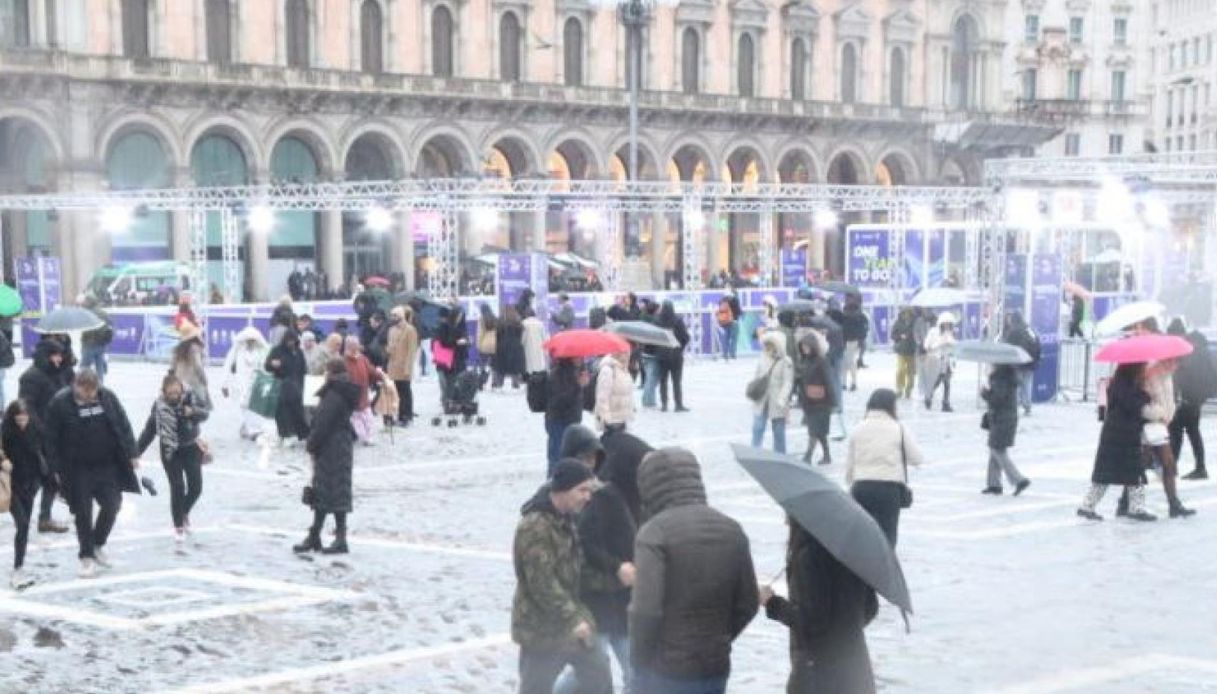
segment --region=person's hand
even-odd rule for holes
[[[765,607],[770,600],[774,597],[774,592],[771,586],[763,585],[758,587],[760,607]]]
[[[582,621],[573,629],[572,634],[577,641],[585,646],[590,648],[592,644],[592,629],[589,623],[585,621]]]
[[[133,470],[138,470],[141,466],[141,461],[139,457],[131,459],[130,463]]]
[[[636,568],[634,564],[630,562],[623,562],[620,566],[617,572],[617,577],[622,584],[627,587],[634,587],[636,576]]]

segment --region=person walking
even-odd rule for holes
[[[1182,320],[1175,318],[1168,328],[1168,334],[1184,337],[1193,345],[1193,352],[1182,359],[1180,366],[1173,378],[1178,401],[1174,417],[1169,425],[1169,432],[1172,456],[1178,462],[1185,434],[1189,442],[1194,462],[1194,469],[1182,478],[1186,480],[1208,480],[1205,457],[1205,446],[1200,425],[1201,414],[1204,402],[1217,395],[1217,367],[1211,354],[1207,338],[1199,330],[1188,333]]]
[[[861,296],[851,295],[846,299],[840,321],[845,342],[845,349],[843,366],[845,374],[848,380],[848,388],[851,392],[857,390],[857,375],[862,352],[869,332],[869,324],[862,310]]]
[[[116,395],[102,386],[93,370],[82,369],[75,377],[71,388],[60,391],[51,401],[46,419],[45,438],[51,468],[62,477],[70,496],[69,504],[73,511],[79,547],[80,578],[93,578],[99,567],[110,568],[111,564],[104,549],[121,507],[123,492],[140,493],[134,470],[138,467],[136,443],[129,420]],[[95,520],[93,510],[95,501],[100,509]]]
[[[890,337],[897,360],[896,391],[906,399],[910,399],[915,383],[918,346],[913,328],[913,309],[906,307],[901,310],[891,328]]]
[[[242,439],[254,440],[263,432],[264,418],[249,409],[249,400],[257,374],[261,371],[267,356],[267,344],[260,331],[254,325],[247,325],[234,337],[232,346],[227,354],[222,369],[225,378],[220,393],[226,398],[231,398],[238,403],[241,413],[241,422],[239,434]]]
[[[385,378],[382,372],[363,354],[361,342],[353,336],[347,338],[344,344],[344,357],[347,377],[359,390],[359,400],[350,422],[360,443],[366,446],[374,445],[374,430],[376,419],[372,411],[371,389]]]
[[[740,323],[743,311],[734,287],[729,287],[724,297],[730,314],[730,319],[729,329],[726,334],[727,340],[727,358],[734,360],[737,358],[738,343],[740,328]]]
[[[545,427],[547,435],[547,478],[551,476],[559,460],[564,457],[561,453],[563,438],[568,428],[581,422],[583,409],[583,388],[588,385],[588,377],[577,359],[554,359],[545,384],[546,390]]]
[[[831,368],[824,354],[823,340],[814,331],[802,336],[798,343],[799,360],[795,370],[796,391],[809,436],[809,446],[802,459],[809,464],[812,460],[818,443],[821,448],[823,455],[819,461],[821,465],[831,464],[832,458],[828,442],[831,416],[835,405]]]
[[[661,411],[668,411],[668,386],[670,381],[675,407],[674,412],[687,412],[683,397],[683,376],[684,352],[690,340],[688,330],[682,318],[676,314],[673,303],[664,300],[655,323],[659,327],[673,332],[679,346],[659,348],[659,379]]]
[[[638,482],[645,519],[637,534],[634,553],[636,574],[632,598],[628,611],[631,657],[636,694],[722,694],[726,689],[731,667],[731,644],[751,621],[759,609],[759,594],[747,536],[737,522],[707,505],[700,464],[691,452],[678,448],[663,448],[646,455],[638,471]]]
[[[1159,472],[1164,492],[1168,501],[1170,518],[1184,518],[1195,515],[1195,511],[1184,506],[1179,496],[1177,486],[1177,467],[1170,443],[1169,425],[1174,419],[1176,407],[1173,379],[1179,364],[1178,358],[1149,363],[1144,371],[1143,388],[1151,398],[1142,413],[1147,422],[1143,428],[1143,444],[1148,458],[1156,463],[1155,467]]]
[[[295,553],[320,552],[327,554],[345,554],[349,552],[347,540],[347,515],[353,510],[352,476],[355,433],[351,425],[351,418],[359,405],[361,397],[360,387],[352,382],[347,375],[347,362],[336,358],[327,365],[325,383],[319,392],[319,403],[311,431],[307,437],[306,449],[312,460],[311,485],[306,488],[305,497],[313,512],[313,522],[304,541],[292,547]],[[322,547],[321,534],[327,516],[334,515],[336,530],[335,541],[328,547]]]
[[[175,374],[171,373],[162,379],[161,393],[152,406],[151,412],[137,443],[138,456],[142,456],[154,439],[159,439],[160,456],[169,483],[171,514],[178,551],[182,550],[191,528],[189,515],[202,493],[202,465],[203,453],[199,441],[199,425],[208,418],[209,412]]]
[[[991,495],[1003,494],[1002,477],[1003,471],[1010,484],[1014,486],[1014,496],[1020,495],[1032,483],[1021,474],[1009,457],[1008,450],[1014,445],[1018,426],[1018,404],[1019,374],[1012,365],[996,365],[990,373],[987,387],[982,389],[981,396],[987,405],[987,411],[982,422],[982,428],[987,428],[989,455],[987,485],[981,493]]]
[[[496,329],[492,390],[498,391],[502,388],[507,377],[510,377],[514,389],[520,386],[520,377],[525,371],[525,360],[523,342],[523,328],[521,320],[514,306],[506,306],[503,311],[503,316]]]
[[[715,315],[717,326],[717,333],[721,356],[724,361],[731,359],[731,344],[734,334],[735,322],[728,298],[725,296],[720,299]]]
[[[1024,416],[1030,416],[1033,397],[1034,381],[1035,373],[1041,357],[1041,343],[1039,337],[1029,326],[1019,311],[1015,311],[1008,315],[1006,333],[1004,338],[1005,342],[1022,348],[1031,358],[1030,363],[1018,366],[1019,386],[1017,395],[1019,403],[1023,409]]]
[[[1084,320],[1086,303],[1082,295],[1075,293],[1072,297],[1071,304],[1070,321],[1068,327],[1068,338],[1072,338],[1084,339],[1085,336],[1082,330],[1082,324]]]
[[[513,564],[517,582],[512,603],[511,639],[520,646],[519,665],[519,694],[553,694],[555,681],[566,666],[572,666],[578,685],[577,694],[610,694],[612,690],[611,670],[607,656],[595,643],[596,624],[590,610],[580,599],[580,577],[583,559],[574,518],[589,504],[594,484],[593,472],[577,460],[561,460],[553,475],[522,508],[513,543]]]
[[[13,572],[10,579],[10,587],[14,590],[22,590],[34,582],[24,571],[24,563],[30,528],[34,512],[34,501],[40,487],[42,478],[51,473],[44,455],[44,444],[38,423],[23,400],[18,399],[9,404],[0,423],[0,456],[7,464],[11,482],[10,514],[15,527]]]
[[[454,380],[456,376],[464,372],[467,366],[469,342],[464,309],[456,298],[449,303],[447,314],[440,323],[432,343],[432,353],[440,386],[441,404],[449,399],[450,389],[455,385]]]
[[[864,630],[878,613],[878,600],[874,590],[837,559],[813,536],[792,519],[788,519],[789,529],[786,570],[790,599],[778,597],[768,585],[759,589],[761,603],[768,617],[790,628],[790,652],[792,665],[786,690],[787,694],[874,694],[876,685]]]
[[[634,418],[635,411],[632,382],[628,370],[629,351],[604,356],[600,361],[595,384],[595,404],[593,410],[599,427],[606,435],[624,431]]]
[[[894,548],[897,544],[899,519],[905,496],[909,487],[908,470],[909,466],[918,467],[924,464],[924,458],[913,436],[897,417],[897,393],[888,389],[879,389],[873,392],[867,404],[866,416],[851,437],[848,446],[845,479],[853,498],[876,520]]]
[[[483,301],[479,308],[480,314],[477,324],[476,345],[479,357],[479,372],[480,382],[483,388],[492,375],[497,373],[494,363],[497,351],[497,334],[498,320],[489,305]]]
[[[290,295],[283,295],[273,310],[271,315],[268,342],[276,345],[280,344],[285,333],[294,332],[296,320]]]
[[[938,326],[928,334],[924,343],[926,364],[925,369],[926,379],[922,385],[926,387],[925,396],[925,405],[927,410],[932,409],[933,399],[939,385],[943,387],[942,412],[953,412],[950,402],[951,382],[954,366],[954,349],[956,342],[954,330],[956,321],[952,314],[944,312],[938,316]]]
[[[763,384],[763,388],[758,388],[756,393],[749,392],[748,396],[752,399],[754,413],[751,445],[755,448],[761,447],[767,425],[772,427],[774,451],[786,454],[786,423],[794,382],[794,367],[785,351],[785,340],[780,333],[771,332],[763,335],[761,340],[763,350],[752,380],[749,385],[750,392],[755,384]]]
[[[1077,511],[1077,516],[1096,521],[1104,520],[1095,509],[1112,484],[1125,487],[1128,501],[1127,518],[1138,521],[1155,521],[1156,517],[1145,510],[1145,474],[1142,456],[1142,440],[1145,421],[1143,411],[1150,402],[1150,396],[1143,388],[1145,364],[1123,364],[1118,366],[1107,386],[1106,409],[1091,478],[1091,486]]]
[[[563,292],[559,294],[559,307],[552,319],[558,333],[574,328],[575,318],[575,312],[570,297],[567,293]]]
[[[185,387],[191,391],[196,402],[199,406],[209,410],[213,407],[208,386],[205,365],[203,337],[201,329],[192,324],[185,324],[179,332],[180,340],[171,353],[170,371],[175,374]]]
[[[336,332],[328,334],[325,339],[313,353],[306,356],[306,367],[309,376],[325,376],[327,366],[330,360],[342,358],[342,346],[346,337],[341,333]]]
[[[108,362],[106,356],[106,351],[114,338],[114,332],[112,321],[94,296],[88,294],[81,304],[83,308],[89,311],[102,321],[102,325],[96,329],[85,332],[81,335],[81,367],[94,369],[103,384],[108,370]],[[0,401],[2,401],[2,391],[0,391]]]
[[[544,324],[534,313],[523,317],[521,324],[523,329],[521,341],[524,357],[524,364],[523,373],[526,377],[529,374],[547,371],[547,354],[543,345],[548,337]]]
[[[55,337],[44,336],[35,347],[31,366],[19,378],[18,398],[26,403],[28,412],[33,417],[39,431],[45,434],[49,406],[52,399],[60,390],[71,384],[74,374],[64,347]],[[38,524],[39,533],[67,533],[70,527],[53,519],[53,506],[56,495],[60,493],[57,476],[49,472],[42,477]],[[45,446],[45,435],[42,440]]]
[[[307,365],[300,347],[298,335],[293,331],[289,330],[284,332],[280,343],[271,350],[264,365],[265,370],[280,381],[280,392],[275,415],[278,436],[281,444],[291,445],[290,440],[293,437],[303,442],[308,436],[308,425],[305,417],[303,401],[304,378],[307,372]]]
[[[387,377],[393,381],[399,398],[397,422],[400,426],[409,426],[416,416],[413,406],[413,397],[411,380],[419,345],[418,333],[413,324],[413,310],[408,306],[397,306],[392,309],[390,318],[391,326],[386,347],[387,359]]]
[[[661,348],[654,345],[642,345],[639,355],[642,373],[643,389],[641,403],[644,409],[656,409],[658,402],[657,398],[659,374],[659,356]],[[657,324],[659,305],[649,298],[644,300],[640,320],[653,325]]]

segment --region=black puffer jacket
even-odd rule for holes
[[[839,322],[843,331],[843,337],[846,342],[864,342],[867,338],[869,330],[869,324],[866,315],[859,309],[847,308],[841,315],[841,319]]]
[[[1142,432],[1145,421],[1142,415],[1142,408],[1150,402],[1150,397],[1132,378],[1124,378],[1117,375],[1108,385],[1106,410],[1091,478],[1093,483],[1115,485],[1136,485],[1144,482],[1144,468],[1141,457],[1142,443]]]
[[[990,375],[988,387],[982,390],[981,395],[988,406],[989,427],[988,446],[993,449],[1003,450],[1014,446],[1018,423],[1017,390],[1019,386],[1019,375],[1013,366],[998,366]]]
[[[50,467],[63,476],[70,489],[75,478],[81,475],[96,475],[105,471],[100,469],[85,469],[79,462],[98,452],[90,448],[92,442],[80,433],[85,430],[84,418],[88,416],[103,416],[116,442],[115,450],[105,451],[107,467],[112,464],[115,479],[122,492],[141,493],[131,463],[138,456],[134,434],[128,418],[117,396],[105,387],[99,389],[97,404],[91,405],[79,405],[71,389],[61,390],[52,400],[48,407],[45,428],[45,441]],[[95,413],[99,405],[102,413]]]
[[[546,421],[558,424],[577,424],[581,422],[583,410],[582,404],[583,396],[583,389],[579,382],[579,365],[569,360],[556,360],[548,375],[546,382],[546,402],[545,417]]]
[[[737,522],[708,506],[698,462],[690,452],[677,448],[665,448],[648,455],[639,469],[639,484],[644,516],[650,516],[638,533],[635,545],[636,582],[629,610],[632,661],[636,667],[677,679],[701,679],[727,676],[731,668],[731,645],[758,611],[758,589],[747,537]]]
[[[44,338],[36,345],[32,365],[20,376],[18,397],[25,401],[34,417],[41,421],[45,420],[49,403],[56,393],[71,384],[74,377],[73,371],[68,364],[66,352],[58,342],[49,338]],[[65,355],[61,366],[56,367],[49,361],[52,354]]]
[[[352,476],[355,433],[350,424],[350,417],[358,406],[360,398],[360,388],[343,376],[330,378],[319,391],[320,400],[305,447],[314,460],[312,484],[315,499],[313,509],[324,512],[350,512],[352,508]]]
[[[42,478],[44,458],[43,438],[38,422],[32,416],[25,429],[19,428],[13,419],[5,419],[0,427],[0,442],[4,455],[13,466],[12,479],[14,487],[24,488],[35,483]]]
[[[619,432],[602,436],[605,455],[597,471],[600,479],[615,486],[624,499],[636,523],[641,517],[641,501],[638,486],[638,470],[644,457],[655,449],[641,439],[628,432]]]

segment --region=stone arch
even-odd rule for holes
[[[691,181],[698,162],[704,164],[705,170],[705,181],[714,181],[718,179],[721,168],[710,152],[714,151],[703,139],[696,137],[686,137],[671,146],[665,161],[677,170],[679,181]]]
[[[240,149],[245,157],[250,183],[266,169],[268,164],[267,153],[262,150],[259,139],[254,135],[254,130],[242,121],[230,116],[213,115],[199,119],[187,129],[187,134],[184,140],[189,145],[183,150],[192,154],[196,145],[204,138],[210,135],[224,135],[233,141]]]
[[[116,118],[99,130],[95,144],[95,150],[104,164],[115,144],[124,136],[133,132],[145,132],[157,140],[169,161],[169,167],[179,167],[187,164],[187,158],[182,148],[181,138],[171,122],[151,112],[136,113],[132,112]]]
[[[34,109],[17,106],[0,106],[0,121],[11,120],[18,120],[26,122],[37,130],[42,136],[54,157],[56,164],[64,161],[66,156],[64,145],[57,132],[45,124],[55,121],[50,115]]]
[[[773,167],[766,154],[764,149],[750,140],[745,139],[733,143],[725,149],[724,167],[730,174],[731,182],[739,183],[747,166],[754,161],[758,170],[758,183],[767,183],[773,180]]]
[[[455,128],[442,125],[437,125],[426,129],[412,137],[413,141],[422,143],[414,155],[414,175],[418,177],[438,176],[443,177],[455,177],[476,172],[474,165],[475,149],[466,134]]]
[[[379,144],[381,153],[387,156],[388,172],[392,179],[400,178],[406,169],[405,149],[397,131],[386,124],[378,122],[369,122],[356,125],[345,132],[340,144],[341,160],[335,164],[345,174],[352,149],[362,140],[368,139]]]
[[[649,139],[640,135],[638,142],[638,154],[640,174],[636,180],[658,180],[662,177],[662,173],[666,168],[666,164],[661,169],[657,149]],[[629,151],[629,141],[628,134],[620,134],[609,141],[613,143],[608,150],[611,154],[606,169],[606,173],[613,177],[624,176],[628,173]]]
[[[827,158],[828,164],[825,174],[825,181],[831,184],[848,185],[864,184],[869,178],[868,173],[873,170],[867,163],[866,157],[859,151],[851,147],[840,147]]]
[[[939,183],[943,185],[980,185],[983,178],[983,164],[979,160],[960,155],[956,155],[945,158],[939,167]]]
[[[582,176],[576,176],[572,170],[572,178],[594,179],[604,177],[607,173],[608,166],[602,154],[603,150],[598,146],[593,138],[581,129],[562,130],[551,138],[545,148],[545,152],[556,152],[565,158],[571,164],[573,169],[580,169],[584,172]],[[582,167],[572,164],[571,159],[582,159],[583,163]]]
[[[538,150],[524,133],[510,129],[500,129],[487,136],[483,141],[481,149],[485,162],[489,161],[497,150],[506,161],[512,178],[535,176],[542,172],[541,163],[542,159]]]
[[[885,169],[890,185],[900,186],[915,185],[921,180],[920,172],[916,164],[916,159],[905,151],[899,148],[890,148],[877,158],[875,174],[876,182],[881,182],[881,172]]]
[[[268,168],[276,145],[285,137],[296,137],[308,145],[319,166],[319,173],[323,179],[332,179],[339,170],[338,155],[334,145],[334,139],[324,126],[316,120],[303,118],[284,118],[275,122],[266,129],[265,143],[268,159],[267,164]]]
[[[777,161],[776,176],[779,183],[814,183],[818,181],[822,170],[822,166],[811,149],[796,144],[792,144],[782,149]]]

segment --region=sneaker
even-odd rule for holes
[[[1095,512],[1080,507],[1076,512],[1077,516],[1093,521],[1103,521],[1103,517]]]
[[[40,533],[66,533],[70,530],[67,525],[51,519],[40,520],[38,524],[38,529]]]
[[[1192,516],[1196,514],[1196,510],[1189,509],[1183,506],[1181,502],[1176,501],[1170,505],[1169,512],[1170,518],[1184,518]]]
[[[80,568],[78,574],[79,578],[86,579],[90,579],[97,576],[97,566],[95,561],[90,558],[83,558],[80,562]]]
[[[1030,486],[1031,482],[1030,480],[1025,479],[1018,483],[1013,493],[1014,496],[1018,496]]]
[[[925,408],[928,411],[932,409],[932,399],[930,398],[925,398],[924,402]]]
[[[34,584],[34,580],[26,575],[22,569],[15,569],[10,578],[10,586],[13,591],[20,591]]]
[[[97,547],[94,552],[94,559],[97,565],[103,568],[112,568],[112,564],[107,554],[102,547]]]
[[[833,461],[830,457],[824,457],[819,460],[817,464],[822,466],[825,465],[831,465]]]
[[[1183,476],[1182,479],[1192,481],[1208,480],[1207,471],[1202,468],[1198,468]]]
[[[677,406],[674,410],[674,412],[681,413],[686,413],[690,411],[689,408],[682,406]]]
[[[942,412],[947,413],[953,413],[954,411],[949,403],[944,403],[942,407]]]
[[[1145,511],[1139,511],[1134,513],[1129,513],[1126,517],[1130,519],[1143,522],[1152,522],[1157,520],[1156,516]]]
[[[1002,487],[998,486],[990,486],[983,489],[981,493],[985,495],[1002,495],[1003,491]]]

